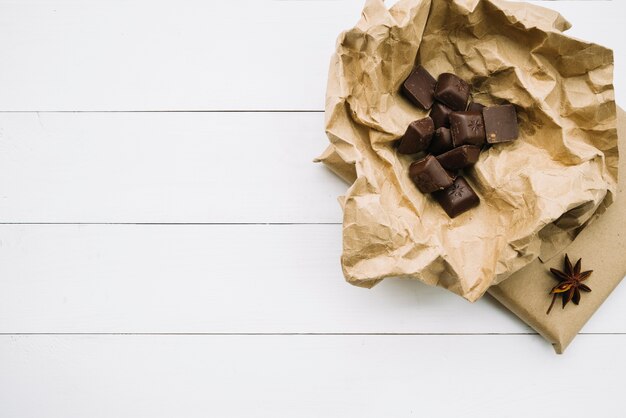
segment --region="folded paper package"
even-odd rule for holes
[[[626,275],[626,262],[624,258],[626,251],[626,223],[623,218],[626,211],[626,178],[622,173],[626,172],[626,159],[620,159],[620,179],[617,193],[614,203],[600,216],[591,222],[565,251],[545,263],[538,259],[500,284],[489,289],[489,293],[553,344],[557,353],[562,353],[588,320]],[[583,299],[578,306],[567,306],[562,309],[558,303],[549,315],[545,314],[550,302],[548,291],[557,283],[550,277],[549,268],[560,268],[565,253],[575,260],[582,258],[584,269],[592,269],[593,273],[586,282],[593,291],[583,295]],[[626,112],[620,109],[618,113],[618,126],[621,152],[626,150]]]
[[[356,26],[340,35],[331,61],[326,98],[326,132],[331,144],[317,160],[322,162],[351,185],[340,201],[344,212],[342,266],[347,282],[367,288],[388,277],[402,277],[444,287],[474,302],[490,288],[493,295],[562,350],[617,283],[616,278],[602,290],[591,292],[579,306],[555,309],[545,320],[552,280],[547,269],[561,264],[564,250],[588,225],[601,227],[604,217],[607,223],[617,188],[618,152],[617,121],[613,87],[613,55],[610,49],[566,36],[564,32],[570,25],[558,13],[532,4],[491,0],[400,0],[388,10],[381,0],[368,0]],[[436,188],[450,187],[460,179],[477,194],[474,202],[462,211],[448,212]],[[447,132],[450,121],[472,126],[474,115],[484,116],[489,144],[480,153],[474,137],[461,131]],[[580,320],[566,329],[558,328],[558,317],[571,308],[581,313]],[[572,249],[594,272],[593,280],[602,275],[583,248]],[[526,316],[526,291],[541,310]],[[456,74],[470,89],[466,98],[462,84],[446,74]],[[463,167],[465,179],[449,170]],[[518,124],[505,124],[515,112]],[[419,155],[426,150],[438,157]]]

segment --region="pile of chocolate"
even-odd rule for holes
[[[479,204],[479,197],[459,172],[476,163],[482,148],[491,144],[512,141],[518,138],[518,128],[516,112],[514,106],[510,104],[487,107],[477,103],[470,102],[470,87],[465,81],[453,74],[443,72],[436,81],[423,66],[417,66],[403,84],[402,92],[411,102],[425,110],[432,109],[429,116],[411,123],[399,141],[398,152],[402,154],[413,154],[427,152],[426,156],[412,163],[409,170],[409,176],[422,193],[431,193],[449,216],[453,218]]]

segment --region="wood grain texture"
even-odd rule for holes
[[[353,287],[343,280],[340,264],[341,229],[339,225],[150,225],[100,225],[96,226],[0,225],[0,332],[119,332],[328,333],[381,332],[532,332],[489,298],[473,305],[450,293],[413,282],[391,281],[371,290]]]
[[[0,336],[0,403],[4,418],[38,418],[43,415],[68,418],[131,417],[291,417],[500,417],[622,417],[622,375],[615,370],[626,349],[626,336],[582,336],[566,356],[556,357],[548,346],[536,335],[524,336],[156,336]],[[553,401],[563,395],[569,396],[569,405]]]
[[[323,110],[328,64],[338,34],[357,23],[363,0],[317,1],[282,1],[260,0],[231,2],[194,0],[174,1],[133,0],[121,2],[105,0],[79,1],[4,0],[0,2],[0,56],[5,64],[0,67],[0,110],[268,110]],[[622,1],[553,1],[539,2],[557,10],[574,23],[571,34],[615,49],[618,69],[626,65],[625,29],[622,21],[625,9]],[[626,100],[626,81],[622,71],[617,71],[616,80],[619,102]]]
[[[39,222],[224,223],[290,223],[341,222],[341,212],[337,198],[348,186],[320,164],[311,162],[326,146],[322,113],[188,113],[0,113],[0,222]]]
[[[448,291],[405,280],[388,280],[370,290],[354,287],[344,282],[339,263],[342,236],[338,225],[2,225],[0,233],[0,333],[73,333],[450,333],[527,333],[532,331],[487,296],[473,305]],[[625,333],[626,287],[621,286],[585,327],[582,332]]]
[[[337,35],[357,21],[363,0],[308,1],[96,0],[0,0],[0,331],[0,418],[60,417],[311,417],[452,416],[475,417],[621,417],[621,377],[626,371],[625,285],[620,287],[592,318],[565,356],[555,356],[550,346],[488,297],[473,305],[443,290],[408,281],[390,280],[369,291],[345,284],[339,266],[341,213],[335,198],[348,187],[321,166],[310,163],[325,147],[322,113],[328,63]],[[617,102],[626,100],[624,24],[625,1],[552,1],[540,2],[558,10],[575,25],[570,34],[615,48]],[[234,110],[282,110],[286,113],[222,113]],[[183,109],[218,113],[170,113]]]

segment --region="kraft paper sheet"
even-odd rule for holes
[[[626,223],[623,218],[626,213],[626,180],[623,174],[626,170],[626,159],[620,159],[620,178],[615,202],[606,211],[586,228],[565,251],[544,264],[537,260],[518,272],[502,283],[489,289],[489,293],[553,344],[557,353],[562,353],[597,309],[626,275]],[[570,303],[563,309],[559,297],[550,314],[545,314],[552,297],[547,293],[557,282],[550,277],[549,268],[553,267],[562,270],[565,252],[575,261],[582,257],[582,266],[584,270],[593,270],[591,277],[585,282],[593,291],[589,293],[582,292],[580,304],[576,306]],[[626,150],[626,112],[620,109],[618,126],[621,151]]]
[[[612,50],[564,35],[570,24],[556,12],[535,5],[494,0],[401,0],[388,10],[381,0],[368,0],[356,26],[340,35],[330,66],[326,100],[326,132],[331,144],[318,159],[351,184],[340,202],[344,210],[342,268],[348,282],[368,288],[387,277],[402,277],[442,286],[474,302],[491,287],[540,257],[547,261],[568,245],[593,217],[611,203],[616,184],[618,160]],[[393,145],[411,122],[427,115],[399,95],[399,87],[416,63],[420,63],[436,77],[443,72],[452,72],[471,83],[474,101],[487,105],[509,102],[515,104],[520,125],[520,137],[516,142],[494,146],[482,153],[479,161],[466,176],[481,198],[480,206],[450,220],[432,197],[421,194],[408,178],[408,167],[414,157],[396,154]]]

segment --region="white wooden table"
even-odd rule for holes
[[[153,1],[0,0],[0,418],[55,417],[435,417],[531,417],[576,416],[623,417],[623,376],[626,372],[626,285],[618,288],[563,356],[487,296],[473,305],[446,291],[392,279],[369,291],[345,284],[340,270],[341,214],[336,199],[347,187],[323,167],[310,163],[324,148],[323,103],[328,62],[337,34],[357,21],[362,1]],[[574,24],[570,34],[614,48],[617,100],[626,104],[626,4],[616,1],[546,1]]]

